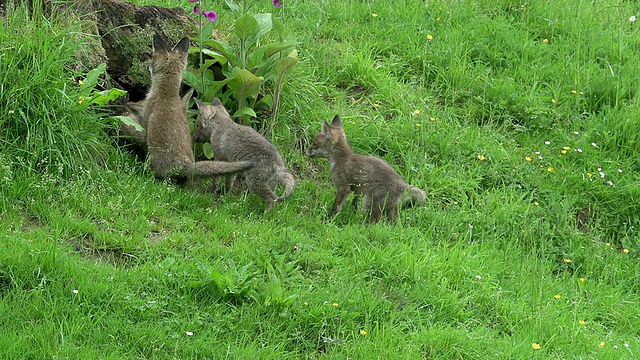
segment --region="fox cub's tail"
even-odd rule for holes
[[[407,208],[412,206],[424,204],[426,201],[426,193],[422,190],[418,188],[413,186],[409,186],[407,190],[407,194],[405,196],[403,207]]]
[[[283,201],[291,195],[294,189],[295,183],[294,177],[288,170],[281,166],[277,171],[278,179],[280,183],[285,189],[283,194],[274,201],[278,202]]]

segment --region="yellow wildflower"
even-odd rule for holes
[[[579,324],[582,325],[586,325],[586,321],[584,320],[579,320]]]
[[[332,303],[332,306],[337,307],[340,305],[337,303]]]
[[[419,123],[416,124],[417,127],[421,127],[421,124]]]
[[[629,249],[625,248],[623,250],[624,253],[628,254],[630,251]]]
[[[78,83],[78,85],[82,86],[83,84],[84,86],[84,82],[81,80],[79,80]]]
[[[486,160],[486,157],[482,154],[478,154],[477,157],[479,160]]]
[[[537,343],[532,343],[532,348],[535,350],[539,350],[541,349],[541,345]]]
[[[560,299],[562,296],[559,294],[557,294],[553,297],[556,299]]]
[[[551,101],[552,103],[556,103],[556,99],[553,99],[552,97]]]
[[[534,205],[536,206],[539,206],[540,204],[540,203],[536,201],[535,203],[534,201]]]
[[[358,332],[362,335],[367,335],[368,333],[366,330],[362,329]]]
[[[526,159],[525,160],[528,162],[532,162],[534,160],[530,157],[528,156],[524,158]]]
[[[582,282],[585,282],[587,280],[583,277],[582,276],[579,280]]]
[[[372,13],[371,16],[374,17],[378,17],[378,14],[374,13]]]
[[[432,39],[433,41],[433,35],[429,34],[426,36],[427,40],[431,41]]]
[[[553,172],[554,170],[554,168],[550,166],[549,166],[547,170],[549,172]]]
[[[577,94],[577,90],[571,90],[572,95],[573,94]]]
[[[570,263],[573,261],[571,259],[565,258],[563,261],[566,263]]]
[[[546,38],[542,41],[545,43],[549,43],[549,39]]]
[[[602,340],[599,344],[599,348],[603,348],[605,346],[605,342],[603,341]]]
[[[421,110],[417,109],[415,110],[414,110],[413,114],[415,115],[419,115],[421,112]]]

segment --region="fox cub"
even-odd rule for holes
[[[330,219],[339,212],[350,192],[355,192],[354,204],[357,204],[359,194],[364,194],[364,210],[368,214],[370,222],[378,222],[384,213],[389,220],[396,220],[399,206],[407,207],[416,204],[423,204],[426,200],[425,191],[406,184],[402,178],[388,163],[378,157],[355,154],[348,143],[340,118],[337,114],[330,125],[324,120],[321,132],[315,136],[313,143],[306,151],[306,155],[313,158],[321,157],[328,158],[329,162],[332,181],[336,189],[336,198],[329,216]]]
[[[268,211],[272,210],[276,202],[280,202],[290,196],[294,189],[294,177],[286,168],[277,148],[263,136],[250,127],[238,124],[233,121],[219,99],[215,98],[211,104],[205,104],[196,99],[199,110],[194,137],[194,141],[210,142],[216,157],[222,160],[238,162],[243,161],[252,161],[254,166],[244,172],[246,182],[249,190],[264,199]],[[226,175],[225,191],[230,191],[236,178],[236,174]],[[284,187],[284,194],[278,198],[275,193],[275,188],[278,184]]]
[[[120,115],[127,117],[132,121],[140,125],[138,129],[132,125],[120,123],[116,132],[116,139],[121,146],[128,146],[133,150],[136,155],[140,155],[143,159],[147,154],[146,132],[147,124],[144,118],[144,108],[147,100],[143,100],[135,102],[128,102],[126,105],[126,111]],[[189,102],[193,93],[194,89],[190,89],[181,97],[184,112],[186,117],[186,113]]]
[[[248,169],[253,165],[251,161],[243,161],[232,163],[217,161],[203,161],[195,162],[192,146],[191,134],[186,115],[184,102],[179,95],[183,72],[186,68],[189,45],[189,39],[186,37],[180,40],[173,48],[169,49],[162,37],[156,34],[153,40],[153,53],[151,63],[149,67],[152,82],[150,90],[144,102],[141,124],[146,124],[146,141],[151,169],[158,178],[188,179],[194,176],[210,176],[232,173]]]

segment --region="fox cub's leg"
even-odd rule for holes
[[[334,217],[341,209],[343,205],[346,200],[348,195],[351,191],[349,186],[341,186],[337,188],[336,193],[336,198],[331,211],[328,217],[329,219]]]
[[[383,204],[379,204],[376,200],[373,199],[373,195],[369,194],[365,194],[364,199],[363,210],[367,216],[369,222],[375,222],[379,221],[380,217],[381,217],[382,211],[380,207]]]
[[[382,211],[378,206],[374,206],[372,209],[372,210],[369,217],[369,222],[374,223],[379,222],[382,216]]]
[[[226,191],[231,191],[232,188],[235,182],[237,175],[238,174],[231,174],[226,177],[226,184],[225,182]]]
[[[237,174],[232,174],[225,176],[225,182],[219,188],[220,193],[230,192],[235,182],[235,180],[237,176]]]
[[[222,177],[223,176],[214,176],[208,188],[207,187],[207,192],[212,193],[217,193],[221,190],[220,187],[220,181]]]
[[[360,193],[354,192],[352,200],[352,206],[357,209],[362,197]]]
[[[393,221],[397,219],[398,215],[398,206],[394,204],[390,203],[386,204],[385,212],[386,216],[389,221]]]
[[[266,183],[261,181],[252,181],[248,182],[249,190],[259,196],[264,200],[267,207],[266,212],[271,211],[274,207],[277,196],[275,193],[273,188]]]

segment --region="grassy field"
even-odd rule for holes
[[[77,75],[68,67],[76,50],[78,28],[15,10],[0,25],[0,358],[13,359],[631,359],[640,356],[640,157],[640,101],[640,23],[635,2],[570,0],[360,1],[285,1],[286,27],[297,37],[300,60],[284,87],[282,105],[272,138],[299,182],[293,195],[267,215],[258,196],[237,192],[220,197],[198,188],[186,188],[155,180],[146,167],[115,147],[104,131],[106,118],[78,102]],[[349,205],[334,220],[323,222],[334,198],[326,161],[306,159],[303,151],[323,121],[341,114],[349,140],[356,152],[377,155],[392,164],[408,182],[427,191],[427,205],[403,211],[397,224],[365,225],[365,215]],[[218,12],[220,30],[228,24],[222,2],[208,5]],[[279,12],[269,1],[254,2],[256,10]]]

